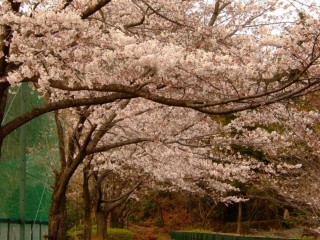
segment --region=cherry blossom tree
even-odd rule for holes
[[[167,105],[191,108],[201,112],[215,114],[224,114],[257,107],[317,90],[319,82],[317,63],[319,55],[318,44],[319,23],[318,14],[318,6],[313,3],[300,8],[300,12],[293,8],[290,1],[217,1],[210,3],[203,1],[133,1],[125,0],[116,2],[104,0],[90,3],[86,1],[12,1],[6,0],[1,3],[2,46],[1,61],[1,117],[3,114],[7,90],[10,85],[22,82],[30,82],[44,95],[48,97],[48,104],[24,115],[1,127],[0,140],[22,124],[45,112],[74,106],[106,103],[125,98],[142,98]]]
[[[94,186],[90,195],[90,190],[84,191],[89,193],[87,196],[91,198],[94,203],[87,206],[90,210],[93,208],[95,214],[97,229],[97,238],[106,239],[107,235],[107,221],[110,216],[110,226],[113,227],[119,228],[122,220],[122,214],[127,211],[128,205],[135,196],[135,192],[143,186],[148,178],[143,171],[135,170],[130,166],[127,166],[127,171],[116,172],[114,171],[110,171],[94,172]],[[84,238],[90,239],[91,235],[91,230],[88,226],[86,230],[84,227]],[[84,183],[89,180],[90,179],[84,179]],[[87,218],[85,222],[89,222]],[[119,224],[116,227],[115,224]]]
[[[93,156],[92,160],[97,166],[102,163],[127,161],[130,165],[144,168],[146,172],[152,171],[159,180],[172,182],[174,187],[191,191],[210,192],[214,198],[227,201],[223,193],[234,188],[224,181],[236,179],[245,181],[248,176],[248,170],[257,163],[251,158],[237,161],[241,156],[234,157],[231,138],[225,137],[230,129],[212,121],[209,115],[224,115],[262,107],[317,91],[319,87],[319,6],[312,2],[302,5],[294,1],[257,0],[239,1],[211,1],[193,0],[185,1],[125,0],[113,1],[109,0],[87,1],[80,0],[54,1],[24,1],[2,0],[0,12],[1,37],[0,82],[0,119],[2,123],[9,86],[28,82],[47,100],[47,104],[31,111],[1,126],[0,133],[0,142],[17,127],[46,112],[76,107],[65,112],[65,117],[58,117],[62,112],[57,113],[57,126],[60,137],[61,169],[56,174],[50,220],[49,239],[65,239],[65,188],[77,167],[88,157]],[[279,137],[274,133],[265,136],[265,131],[257,129],[242,140],[254,141],[263,135],[265,140]],[[257,118],[266,122],[265,116],[248,111],[244,121]],[[275,110],[282,111],[282,104],[272,105]],[[241,123],[234,121],[234,128],[242,128]],[[217,151],[212,151],[212,145],[218,147]],[[202,179],[202,189],[197,185]],[[117,151],[120,147],[121,157]]]
[[[140,99],[130,99],[99,107],[81,108],[62,114],[65,118],[62,124],[58,124],[61,142],[61,151],[65,154],[61,161],[61,168],[57,173],[53,196],[54,203],[51,209],[51,218],[61,222],[60,226],[64,226],[61,212],[65,212],[64,207],[66,187],[74,172],[82,162],[86,165],[84,177],[84,192],[89,200],[90,196],[88,185],[89,176],[93,174],[97,176],[98,187],[103,183],[104,172],[113,171],[123,176],[123,171],[128,171],[128,165],[132,169],[142,169],[147,173],[157,182],[162,182],[164,190],[184,190],[202,195],[208,195],[216,202],[223,201],[229,203],[241,200],[235,195],[228,194],[239,190],[232,185],[233,181],[244,182],[248,181],[267,180],[276,186],[279,177],[300,168],[299,162],[287,160],[289,147],[299,141],[292,131],[299,125],[301,133],[308,134],[319,119],[319,113],[314,111],[305,111],[287,108],[283,103],[263,108],[258,111],[249,111],[236,114],[231,122],[224,125],[221,120],[189,109],[169,107]],[[255,151],[265,152],[265,160],[251,154],[244,154],[243,148],[250,148]],[[288,182],[294,178],[286,178]],[[277,187],[280,193],[282,188]],[[289,193],[283,192],[284,196]]]
[[[101,186],[107,173],[112,171],[125,176],[124,172],[130,171],[128,165],[132,169],[141,169],[157,182],[165,182],[164,188],[173,190],[181,189],[193,192],[208,193],[217,201],[227,201],[238,200],[234,198],[224,198],[226,192],[237,189],[223,181],[236,179],[240,181],[246,181],[249,176],[248,172],[253,164],[233,161],[224,162],[222,158],[218,160],[222,163],[215,163],[215,159],[210,153],[211,145],[209,140],[220,128],[214,124],[209,116],[189,110],[169,107],[136,99],[122,101],[101,107],[94,107],[78,109],[71,112],[60,113],[61,117],[56,119],[60,141],[61,160],[60,169],[56,171],[56,176],[50,214],[49,232],[63,237],[66,215],[66,190],[71,177],[81,163],[85,164],[84,173],[84,201],[90,202],[90,192],[88,186],[88,180],[91,175],[97,175],[96,186]],[[178,125],[179,118],[186,116],[185,123]],[[97,209],[102,209],[101,200]],[[102,216],[107,215],[101,211]],[[139,105],[137,101],[142,101]],[[109,207],[104,209],[113,209]]]
[[[266,107],[257,111],[244,112],[234,115],[227,120],[215,118],[216,121],[223,122],[229,130],[229,141],[227,135],[220,139],[222,144],[215,148],[217,152],[228,152],[235,157],[240,159],[244,156],[249,156],[255,158],[271,167],[269,173],[257,171],[255,178],[251,183],[259,189],[263,189],[266,184],[286,200],[286,203],[298,209],[302,207],[310,209],[319,222],[319,197],[316,193],[318,186],[318,167],[320,158],[319,151],[319,105],[314,100],[317,95],[311,98],[312,102],[307,98],[290,102],[284,105],[273,106]],[[283,168],[286,164],[290,164],[294,168],[288,169],[287,167]],[[280,163],[285,165],[276,165]],[[248,114],[252,116],[248,118]]]

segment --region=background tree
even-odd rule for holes
[[[317,167],[319,163],[318,143],[319,127],[318,107],[314,97],[311,97],[289,102],[281,107],[267,107],[257,112],[244,112],[228,118],[216,118],[214,119],[229,127],[229,141],[225,135],[223,141],[226,146],[221,148],[222,152],[231,152],[241,158],[245,155],[271,166],[280,162],[287,164],[300,164],[300,168],[290,170],[286,170],[279,166],[275,169],[277,174],[267,175],[263,172],[260,176],[258,168],[256,177],[251,190],[255,188],[258,192],[267,187],[266,191],[272,190],[278,198],[288,206],[297,209],[312,209],[312,213],[317,219],[319,214],[318,195],[314,193],[317,186]],[[250,117],[250,121],[245,120],[248,114],[253,114],[260,120],[256,121]],[[249,193],[251,189],[247,189],[247,196],[255,199],[255,194]],[[265,122],[260,122],[263,117]],[[283,174],[277,175],[282,172]]]
[[[222,183],[224,179],[238,179],[245,182],[249,167],[239,168],[239,163],[218,164],[212,162],[210,155],[211,145],[205,142],[216,129],[210,127],[213,123],[208,116],[200,114],[191,119],[178,127],[174,115],[180,116],[186,110],[180,109],[174,109],[149,102],[149,104],[141,104],[140,108],[136,108],[135,100],[124,100],[109,106],[84,108],[60,114],[63,118],[56,117],[60,142],[61,160],[60,169],[57,169],[50,218],[55,219],[59,224],[48,225],[54,227],[53,232],[60,231],[65,233],[65,229],[57,230],[65,226],[58,222],[64,222],[66,218],[65,197],[68,184],[72,176],[80,164],[84,162],[84,189],[89,203],[91,202],[88,183],[90,175],[96,175],[87,171],[101,169],[102,173],[96,176],[95,184],[97,187],[95,196],[101,200],[103,196],[101,187],[104,182],[104,178],[108,176],[103,173],[104,169],[121,172],[121,167],[126,166],[125,171],[132,169],[142,169],[159,181],[168,181],[172,189],[184,189],[192,191],[205,191],[197,186],[200,179],[206,187],[207,191],[215,192],[216,198],[223,199],[223,192],[234,189],[230,184]],[[104,201],[98,201],[96,209],[102,209]],[[108,213],[114,208],[107,205],[104,212]],[[197,135],[189,135],[195,131],[197,131]],[[107,214],[103,214],[105,220]],[[193,122],[195,118],[199,120]]]
[[[185,109],[178,109],[140,100],[123,100],[108,106],[73,109],[72,114],[66,112],[64,123],[60,125],[63,139],[67,139],[63,149],[70,149],[65,152],[69,158],[68,165],[73,166],[73,170],[66,171],[62,170],[58,171],[61,175],[72,176],[77,168],[81,163],[85,163],[84,182],[85,186],[84,193],[88,193],[88,204],[90,204],[90,193],[88,181],[91,171],[101,171],[100,175],[96,175],[95,183],[98,201],[97,208],[105,220],[112,209],[109,205],[104,206],[102,186],[106,176],[103,171],[113,171],[120,174],[124,165],[127,172],[130,168],[142,169],[157,181],[166,183],[163,188],[173,190],[184,190],[208,196],[215,201],[237,202],[237,187],[233,186],[233,181],[245,182],[249,180],[264,179],[272,183],[282,176],[302,166],[280,158],[288,145],[297,141],[292,135],[292,130],[289,126],[297,121],[299,126],[304,130],[314,125],[318,119],[318,113],[313,111],[298,111],[293,108],[288,110],[285,105],[281,105],[265,108],[256,113],[250,112],[244,112],[229,118],[215,118]],[[69,179],[60,184],[66,190]],[[182,123],[178,124],[182,116],[187,116]],[[288,129],[281,128],[286,122]],[[90,221],[90,216],[85,218]],[[62,126],[66,126],[63,132]],[[140,105],[136,103],[142,101]]]

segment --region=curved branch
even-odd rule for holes
[[[81,14],[81,18],[84,19],[86,19],[101,9],[105,6],[110,2],[112,1],[110,0],[99,0],[97,4],[92,6],[88,8]]]
[[[230,4],[232,3],[230,2],[228,2],[224,3],[220,8],[220,0],[217,0],[215,4],[215,8],[211,18],[209,22],[208,26],[213,26],[217,19],[219,14],[220,14],[220,12]]]
[[[112,149],[129,145],[134,144],[140,143],[143,142],[150,141],[150,139],[146,138],[137,138],[135,139],[126,140],[124,141],[115,143],[102,146],[93,148],[92,149],[88,149],[86,153],[87,153],[87,155],[96,153],[108,151]]]
[[[63,5],[62,9],[66,9],[73,1],[74,0],[66,0]]]
[[[264,91],[256,94],[233,97],[217,101],[212,101],[185,99],[184,100],[171,98],[158,95],[150,92],[146,90],[142,90],[136,87],[131,87],[119,84],[113,84],[101,86],[94,86],[90,87],[84,86],[79,86],[71,87],[65,86],[59,83],[51,83],[52,87],[68,91],[82,91],[115,92],[131,94],[133,96],[147,99],[151,101],[170,106],[191,108],[203,113],[214,114],[226,114],[254,108],[266,104],[274,103],[278,99],[285,99],[307,90],[307,89],[320,84],[320,80],[316,79],[313,83],[310,83],[293,91],[289,91],[283,92],[283,91],[299,81],[301,76],[303,75],[312,64],[310,63],[306,68],[297,75],[290,81],[274,89],[268,91]],[[246,104],[244,107],[220,110],[214,109],[207,109],[210,107],[216,107],[225,105],[232,103]],[[268,100],[260,99],[268,96],[272,97]],[[247,101],[251,100],[251,102]]]
[[[109,103],[113,102],[119,99],[129,99],[135,97],[129,94],[121,93],[115,93],[106,96],[93,98],[73,99],[64,100],[47,104],[43,106],[34,109],[13,120],[1,127],[0,132],[0,147],[4,138],[9,134],[20,126],[41,115],[50,112],[61,109],[64,109],[72,107],[82,106],[97,105]]]
[[[162,14],[151,6],[149,3],[144,0],[141,0],[145,5],[157,15],[172,23],[176,24],[180,26],[188,26],[186,25],[181,23],[172,19],[171,19],[168,17]]]
[[[136,184],[133,188],[129,190],[121,196],[117,198],[109,200],[104,200],[101,202],[106,203],[112,203],[117,202],[119,201],[124,199],[125,201],[141,184],[151,175],[149,174],[145,177],[146,178],[142,180]],[[115,206],[112,207],[114,208],[121,204],[123,202],[121,201],[120,204],[116,204]]]

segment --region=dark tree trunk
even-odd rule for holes
[[[4,119],[6,106],[7,100],[8,89],[10,85],[9,84],[8,82],[3,82],[5,83],[0,83],[0,126],[1,128]],[[1,155],[1,149],[3,140],[1,137],[0,142],[0,157]]]
[[[242,202],[239,202],[238,205],[238,210],[237,225],[237,234],[241,234],[242,232]]]
[[[118,212],[120,211],[116,208],[112,210],[110,214],[110,227],[115,228],[124,228],[124,225],[123,212]]]
[[[95,129],[93,127],[84,140],[83,146],[80,149],[80,150],[76,157],[68,157],[64,149],[64,139],[62,125],[59,121],[57,115],[55,116],[58,130],[59,139],[61,155],[60,156],[60,173],[56,171],[54,189],[52,197],[52,200],[49,217],[49,221],[48,234],[47,238],[50,240],[66,240],[66,219],[67,215],[66,208],[66,193],[68,185],[72,176],[81,162],[86,157],[85,150],[89,143],[91,138],[90,137]],[[74,139],[71,139],[70,145],[72,146],[74,143]],[[70,161],[66,161],[67,156]],[[69,148],[69,150],[74,148]]]
[[[66,168],[61,170],[60,174],[56,175],[53,194],[52,195],[52,201],[49,215],[48,238],[50,240],[66,240],[66,219],[67,215],[66,206],[66,193],[68,184],[72,175],[75,170]]]
[[[9,86],[10,86],[8,82],[2,82],[4,83],[0,83],[0,127],[2,126],[5,114],[6,107],[7,103],[8,92]],[[1,155],[1,150],[3,139],[4,138],[0,138],[0,157]]]
[[[2,123],[4,117],[6,105],[7,100],[7,96],[9,85],[9,83],[5,82],[4,83],[0,83],[0,123]]]
[[[100,211],[96,213],[97,227],[97,238],[100,240],[106,240],[107,238],[107,223],[108,213],[103,211]]]
[[[7,76],[8,72],[8,64],[6,60],[9,56],[10,52],[10,42],[12,35],[12,30],[10,26],[6,25],[2,26],[0,26],[0,33],[1,31],[0,38],[0,51],[3,55],[0,59],[0,78],[3,78]],[[3,119],[6,106],[8,89],[10,85],[8,82],[0,82],[0,128],[2,127]],[[14,11],[18,12],[20,7],[20,3],[15,3],[11,2],[12,7]],[[4,137],[0,137],[0,157],[1,155],[1,149]],[[7,44],[4,42],[8,41],[8,43]]]
[[[52,202],[50,210],[49,219],[49,223],[48,234],[47,238],[50,240],[66,240],[66,185],[61,188],[60,187],[54,188],[54,191],[52,197]]]
[[[92,223],[91,216],[91,202],[89,186],[89,179],[87,175],[88,175],[86,170],[84,170],[83,173],[83,203],[84,207],[83,211],[83,236],[84,240],[91,240]]]

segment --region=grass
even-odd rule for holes
[[[188,228],[185,230],[180,230],[186,232],[190,232],[205,233],[214,233],[213,231],[205,229],[199,228]]]
[[[108,240],[132,240],[134,235],[134,233],[133,232],[126,229],[112,228],[107,228],[107,230]],[[75,238],[75,236],[80,235],[83,233],[83,226],[77,226],[79,227],[75,227],[69,230],[67,234],[70,238],[72,240],[76,239]],[[93,239],[98,239],[96,235],[96,227],[95,224],[92,228],[92,235]]]

